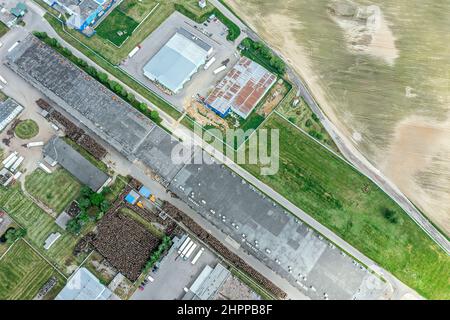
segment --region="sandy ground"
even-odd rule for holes
[[[396,123],[395,136],[391,145],[387,146],[373,146],[378,151],[371,154],[360,150],[424,212],[443,230],[449,235],[450,229],[450,169],[449,161],[450,157],[450,121],[444,122],[437,122],[424,117],[411,117],[400,122]],[[275,13],[262,15],[256,14],[252,7],[256,4],[246,3],[240,0],[227,0],[227,2],[254,30],[283,55],[287,62],[294,67],[307,83],[319,104],[328,117],[342,133],[358,147],[358,143],[361,139],[361,134],[348,126],[348,120],[337,117],[336,110],[340,107],[334,103],[332,90],[323,84],[320,77],[312,68],[312,64],[308,56],[314,53],[306,52],[304,47],[296,41],[295,30],[302,29],[302,22],[283,14]],[[395,40],[388,23],[381,14],[379,25],[374,34],[367,53],[381,57],[388,63],[394,63],[396,58],[401,54],[395,46]],[[405,90],[405,97],[414,98],[417,94],[408,86]]]
[[[450,116],[446,123],[433,122],[427,119],[415,116],[407,119],[398,124],[395,131],[395,137],[385,159],[380,165],[380,169],[393,180],[393,181],[409,198],[414,199],[422,211],[432,214],[433,218],[446,230],[450,230],[450,217],[448,209],[449,203],[442,200],[447,198],[450,193],[450,171],[448,165],[450,157]],[[434,187],[439,184],[439,188]]]
[[[393,65],[399,56],[399,52],[395,45],[396,40],[380,8],[376,5],[366,6],[368,7],[355,5],[355,17],[345,17],[341,16],[337,13],[329,13],[332,20],[343,29],[349,50],[353,52],[367,54],[380,58],[390,65]],[[364,13],[368,18],[362,19],[356,15],[356,8]]]

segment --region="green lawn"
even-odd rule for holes
[[[26,239],[40,252],[59,268],[59,270],[68,275],[72,272],[67,267],[72,267],[80,262],[81,258],[77,259],[72,255],[73,250],[76,244],[78,239],[62,229],[55,223],[53,218],[41,209],[22,193],[18,186],[8,188],[0,187],[0,207],[4,210],[18,223],[22,226],[27,229]],[[45,241],[50,234],[56,232],[63,234],[61,236],[47,252],[43,247]]]
[[[67,171],[61,168],[49,174],[40,169],[38,169],[26,177],[25,183],[25,187],[28,192],[54,210],[58,213],[62,212],[67,205],[78,196],[81,188],[81,184]]]
[[[150,12],[162,1],[154,0],[143,0],[139,1],[133,0],[123,0],[118,7],[122,12],[139,23],[142,22],[145,17],[147,17]],[[165,5],[162,3],[158,5]],[[163,1],[166,2],[168,1]]]
[[[27,244],[22,240],[18,240],[3,258],[0,262],[0,300],[28,300],[33,299],[45,283],[53,276],[59,280],[46,298],[53,299],[65,284],[65,279],[43,259]]]
[[[9,29],[4,23],[0,22],[0,37],[1,37],[9,31]]]
[[[256,176],[345,240],[427,298],[450,299],[449,281],[450,269],[450,257],[441,249],[385,194],[365,177],[302,133],[279,116],[274,114],[264,123],[263,128],[280,128],[280,167],[277,175],[261,176],[258,165],[244,165],[243,167]],[[382,211],[387,208],[395,211],[396,222],[390,222]]]
[[[139,24],[138,22],[128,16],[119,9],[117,6],[108,16],[106,19],[104,19],[96,29],[97,35],[104,39],[111,41],[115,45],[119,47],[123,44],[124,41],[128,39]]]
[[[29,139],[35,137],[39,132],[39,128],[36,122],[30,119],[20,121],[18,125],[15,128],[15,133],[18,138],[23,139]]]
[[[294,108],[293,103],[297,98],[296,96],[297,90],[292,90],[284,100],[279,105],[276,110],[280,113],[291,122],[305,131],[310,133],[312,136],[315,133],[320,133],[314,137],[319,140],[326,145],[336,152],[340,152],[334,142],[320,122],[317,117],[315,117],[312,111],[309,106],[301,97],[298,103]]]

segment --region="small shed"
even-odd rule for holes
[[[143,186],[142,186],[139,191],[139,194],[144,197],[147,198],[149,198],[151,196],[151,192],[147,187]]]
[[[125,201],[127,201],[129,203],[134,205],[136,203],[140,196],[135,190],[131,190],[129,194],[125,197]]]

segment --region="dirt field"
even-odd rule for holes
[[[349,47],[348,31],[330,15],[329,6],[333,1],[313,1],[301,0],[280,2],[275,5],[269,0],[226,0],[228,4],[291,63],[307,82],[322,108],[343,134],[400,188],[416,204],[442,229],[450,235],[450,201],[450,164],[448,157],[450,150],[450,140],[447,135],[450,130],[449,112],[450,108],[449,73],[442,70],[450,70],[450,53],[444,44],[450,42],[450,35],[446,23],[450,18],[450,2],[443,0],[437,0],[430,4],[418,0],[410,1],[405,0],[393,1],[381,0],[375,3],[364,0],[354,1],[359,6],[377,5],[381,9],[377,27],[363,49],[358,52]]]

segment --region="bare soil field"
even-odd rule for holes
[[[337,14],[329,8],[336,2],[332,0],[313,1],[301,0],[291,0],[275,3],[270,0],[227,0],[226,2],[290,63],[306,81],[323,110],[344,135],[377,167],[384,173],[423,211],[446,233],[450,235],[450,178],[450,139],[448,134],[450,130],[450,54],[448,24],[450,17],[450,2],[443,0],[428,2],[417,0],[379,1],[353,0],[356,10],[345,8]],[[355,37],[358,30],[362,33],[361,38]]]

